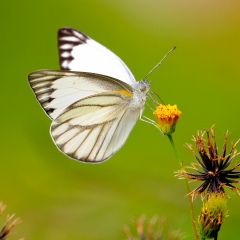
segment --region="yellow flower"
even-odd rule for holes
[[[160,104],[157,108],[153,113],[156,117],[158,121],[157,127],[161,130],[163,134],[167,135],[171,135],[175,130],[176,125],[179,118],[182,113],[181,111],[177,109],[177,105],[172,105],[174,106],[168,105],[170,104],[166,105]]]

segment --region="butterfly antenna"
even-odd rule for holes
[[[172,51],[176,49],[176,46],[175,46],[168,52],[167,53],[156,66],[152,69],[151,70],[144,78],[145,79],[157,68],[161,65],[163,61]]]

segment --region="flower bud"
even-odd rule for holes
[[[212,194],[209,198],[208,200],[203,206],[198,220],[199,224],[199,233],[203,240],[204,239],[208,239],[215,238],[217,235],[220,229],[223,222],[223,218],[226,217],[227,213],[227,208],[226,206],[227,198],[225,197],[221,194]]]
[[[174,106],[168,105],[170,104],[166,105],[160,104],[157,108],[153,113],[156,117],[158,121],[158,123],[157,127],[161,130],[163,134],[167,135],[171,135],[175,130],[176,125],[180,116],[182,113],[181,111],[177,109],[177,105],[172,105]]]

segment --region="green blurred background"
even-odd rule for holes
[[[81,0],[57,1],[33,0],[12,1],[2,0],[0,8],[1,35],[0,39],[1,55],[1,142],[0,181],[1,185],[0,198],[7,206],[7,212],[16,214],[24,221],[13,231],[17,233],[11,239],[23,238],[36,240],[51,239],[84,239],[88,240],[125,239],[121,228],[127,224],[131,224],[131,220],[143,214],[149,217],[156,213],[166,217],[167,225],[172,229],[181,229],[189,239],[193,239],[188,205],[183,182],[174,177],[174,173],[179,167],[167,138],[150,125],[139,121],[133,131],[124,147],[107,162],[97,165],[87,165],[69,159],[58,151],[53,143],[49,134],[50,121],[38,104],[27,82],[27,73],[44,68],[58,69],[57,34],[58,27],[71,26],[84,32],[113,51],[124,60],[139,81],[163,56],[168,50],[177,44],[177,49],[168,57],[162,66],[149,77],[153,90],[157,92],[166,103],[177,104],[183,113],[174,136],[175,142],[182,158],[186,165],[193,161],[192,153],[184,146],[200,128],[208,128],[216,124],[217,139],[221,150],[225,130],[233,132],[230,139],[236,141],[240,136],[239,114],[240,104],[239,96],[240,78],[240,1],[236,0],[171,1],[163,0],[128,1],[98,0],[85,1]],[[220,239],[236,239],[239,222],[239,196],[232,194],[229,203],[229,215],[221,230]],[[201,206],[201,201],[197,200],[195,204],[197,213]]]

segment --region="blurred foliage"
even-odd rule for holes
[[[13,231],[12,230],[16,225],[20,223],[20,219],[19,218],[15,218],[14,220],[15,215],[13,214],[11,215],[7,215],[5,222],[3,224],[2,228],[0,230],[0,238],[1,240],[5,240],[11,235]],[[1,201],[0,203],[0,215],[1,217],[6,207]],[[22,238],[21,240],[23,240]]]
[[[184,236],[180,231],[175,231],[166,229],[166,222],[164,218],[160,218],[156,215],[155,215],[150,219],[146,219],[146,216],[142,215],[142,216],[136,219],[134,225],[129,227],[130,226],[124,226],[124,231],[127,237],[127,240],[181,240],[185,237]]]
[[[7,204],[10,212],[14,212],[24,220],[18,230],[18,236],[36,240],[49,239],[84,239],[88,240],[111,239],[123,239],[124,235],[120,229],[133,216],[144,214],[151,216],[156,213],[170,220],[172,229],[180,229],[192,240],[192,232],[189,211],[183,183],[175,178],[173,172],[179,168],[167,138],[150,125],[139,121],[133,131],[124,147],[108,161],[99,165],[87,165],[69,159],[58,151],[54,145],[49,134],[50,121],[36,101],[27,81],[28,73],[42,68],[59,69],[56,34],[59,27],[71,26],[84,32],[113,51],[125,61],[138,80],[145,76],[154,65],[176,44],[178,48],[168,57],[161,67],[149,77],[153,90],[157,92],[166,103],[177,104],[183,113],[173,137],[184,163],[188,165],[192,158],[191,153],[183,146],[199,128],[208,128],[216,123],[219,142],[223,142],[225,130],[229,130],[232,134],[231,138],[234,142],[240,137],[239,114],[239,104],[240,70],[239,66],[240,38],[240,2],[236,0],[225,1],[221,0],[203,1],[178,1],[138,0],[126,1],[94,0],[90,1],[74,0],[65,1],[25,0],[15,2],[2,0],[0,9],[1,31],[0,45],[1,49],[1,132],[1,170],[0,181],[2,185],[0,195],[0,199]],[[221,238],[234,239],[238,225],[239,196],[235,195],[229,203],[229,216],[221,233]],[[200,210],[200,200],[196,207]]]

